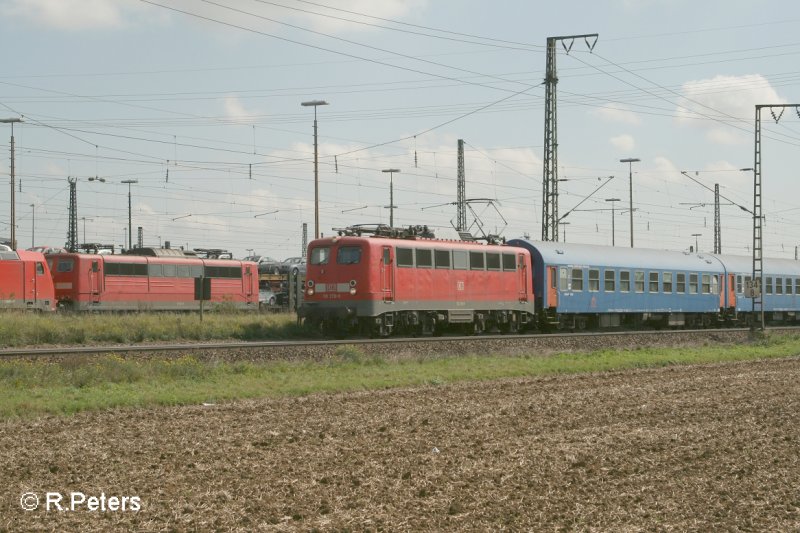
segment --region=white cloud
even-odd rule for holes
[[[784,101],[771,86],[768,80],[759,74],[731,76],[718,75],[709,79],[689,81],[683,84],[682,91],[683,95],[676,110],[678,123],[706,129],[706,136],[708,140],[717,144],[739,144],[750,141],[749,133],[742,132],[723,123],[747,124],[750,128],[754,115],[755,104],[774,103],[783,103]]]
[[[621,134],[623,135],[616,136],[609,139],[610,144],[620,151],[623,152],[631,152],[635,146],[635,142],[634,138],[630,135],[626,134]]]
[[[619,122],[632,125],[636,125],[641,124],[640,117],[625,106],[620,104],[608,104],[589,112],[593,115],[612,122]]]
[[[113,0],[9,0],[0,9],[3,16],[25,20],[40,26],[69,30],[81,30],[97,28],[113,28],[121,26],[123,18],[120,2]]]
[[[224,99],[225,112],[227,117],[237,122],[249,124],[253,122],[254,113],[247,111],[239,100],[239,99],[233,96],[229,96]]]

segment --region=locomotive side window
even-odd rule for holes
[[[469,252],[470,266],[470,270],[484,270],[484,252]]]
[[[413,249],[407,248],[399,248],[399,246],[396,250],[396,255],[397,263],[398,267],[414,267],[413,258]]]
[[[659,272],[649,272],[649,292],[655,293],[659,292]]]
[[[620,271],[620,292],[630,292],[630,271]]]
[[[702,281],[701,286],[702,294],[711,294],[711,284],[710,275],[708,274],[703,274],[701,279]]]
[[[486,266],[487,270],[494,270],[492,271],[500,270],[501,266],[500,261],[500,254],[496,253],[486,253]]]
[[[362,251],[361,246],[341,246],[337,252],[337,264],[356,264],[360,263]]]
[[[72,272],[74,264],[74,261],[71,259],[59,259],[57,267],[57,272]]]
[[[559,289],[562,291],[569,291],[569,284],[568,269],[563,267],[559,268]]]
[[[163,272],[162,265],[158,264],[149,264],[148,267],[148,273],[150,277],[163,277]]]
[[[604,273],[604,288],[605,292],[615,292],[615,271],[610,269],[606,269]]]
[[[504,271],[512,271],[516,270],[516,256],[513,254],[502,254],[502,265]]]
[[[438,269],[449,269],[451,264],[450,259],[450,252],[447,250],[435,250],[434,253],[435,267]]]
[[[766,277],[766,294],[773,294],[773,278],[771,277]]]
[[[389,265],[391,261],[391,257],[390,248],[384,246],[383,251],[383,256],[382,260],[384,265]]]
[[[667,294],[671,294],[673,290],[673,272],[663,272],[663,292]]]
[[[466,251],[458,250],[454,250],[452,253],[453,269],[460,270],[466,270],[468,267],[468,255]]]
[[[588,284],[588,288],[590,292],[599,292],[600,280],[599,269],[589,269]]]
[[[415,249],[416,257],[416,266],[419,268],[433,268],[433,257],[432,250],[428,249]]]
[[[689,276],[689,294],[697,294],[698,292],[698,274],[692,272]]]
[[[686,273],[677,273],[676,277],[677,281],[676,286],[676,292],[682,294],[686,292]]]
[[[178,277],[185,278],[193,277],[191,275],[191,266],[189,265],[178,265]]]
[[[644,292],[644,271],[634,271],[634,286],[635,292],[640,293]]]
[[[166,277],[176,277],[177,273],[177,265],[167,264],[163,265],[162,264],[163,270],[163,276]]]
[[[323,265],[328,264],[330,256],[330,247],[318,247],[312,249],[311,252],[310,265]]]
[[[571,287],[573,291],[583,291],[583,269],[579,268],[573,268],[572,271]]]

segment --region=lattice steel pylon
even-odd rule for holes
[[[77,199],[76,186],[77,178],[68,178],[70,192],[69,209],[69,216],[67,238],[66,247],[68,251],[73,253],[77,251]]]
[[[763,303],[763,240],[762,185],[761,162],[762,158],[761,145],[761,110],[768,107],[773,118],[777,124],[780,120],[786,108],[793,107],[800,119],[800,104],[768,104],[755,106],[755,132],[754,155],[754,198],[753,219],[753,264],[752,281],[754,288],[752,295],[752,311],[754,316],[757,312],[760,316],[761,330],[765,330],[765,317]],[[776,115],[775,109],[781,109]]]
[[[465,191],[465,176],[464,153],[464,140],[459,138],[458,143],[457,172],[457,200],[456,204],[457,208],[456,227],[456,231],[461,232],[466,231],[467,227],[466,218],[466,211],[467,209]]]
[[[558,210],[558,177],[557,172],[558,162],[557,151],[558,147],[557,136],[557,110],[556,87],[558,80],[556,66],[556,42],[561,41],[566,53],[570,52],[576,38],[583,38],[591,51],[597,42],[598,34],[583,34],[579,35],[547,37],[546,52],[545,99],[544,123],[543,193],[542,202],[542,241],[558,241],[558,225],[559,221]],[[595,39],[590,43],[589,38]],[[568,45],[563,41],[570,41]]]

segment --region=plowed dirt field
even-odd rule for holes
[[[642,530],[709,531],[732,530],[788,531],[800,528],[800,358],[782,360],[503,381],[274,400],[243,401],[224,405],[113,411],[0,423],[0,530],[104,531],[115,530],[170,531],[349,530],[563,530],[634,531]],[[61,493],[68,508],[71,491],[93,496],[139,497],[140,511],[45,510],[47,491]],[[32,491],[40,503],[36,510],[22,511],[20,498]],[[37,501],[28,494],[26,504]]]

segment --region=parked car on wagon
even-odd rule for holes
[[[302,257],[290,257],[285,260],[279,265],[280,273],[285,274],[290,274],[293,276],[297,276],[299,274],[305,274],[306,270],[306,259]]]
[[[268,256],[258,255],[252,255],[244,258],[244,261],[252,261],[257,263],[259,273],[264,274],[279,274],[281,262]]]

